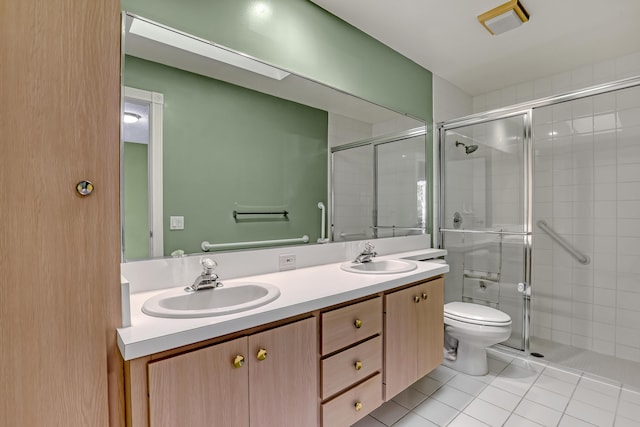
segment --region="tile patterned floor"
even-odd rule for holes
[[[618,427],[640,427],[640,389],[600,377],[569,369],[541,360],[531,360],[515,356],[497,349],[489,349],[489,374],[481,377],[468,376],[442,365],[353,426],[354,427],[427,427],[438,426],[469,427],[480,426],[531,427],[548,426],[571,427],[613,426]]]

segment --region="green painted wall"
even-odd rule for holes
[[[144,144],[124,142],[124,212],[125,234],[125,259],[132,259],[149,258],[148,194],[148,146]]]
[[[395,110],[421,119],[428,123],[432,123],[432,73],[307,0],[122,0],[123,9],[240,51],[285,69]]]
[[[316,206],[319,201],[327,202],[327,142],[328,116],[326,112],[205,77],[137,58],[126,56],[125,61],[124,83],[128,86],[164,94],[163,158],[164,192],[164,250],[166,255],[179,248],[188,253],[200,252],[199,244],[204,240],[219,243],[300,237],[307,233],[313,242],[319,237],[320,211]],[[290,213],[288,221],[273,217],[237,222],[231,217],[236,204],[254,206],[284,206]],[[170,215],[185,216],[185,230],[169,230]]]

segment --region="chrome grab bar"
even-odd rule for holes
[[[565,239],[561,236],[555,231],[543,220],[539,220],[536,224],[542,230],[546,233],[555,241],[566,250],[579,262],[584,265],[590,264],[590,258],[586,255],[583,254],[576,249]]]
[[[532,234],[529,232],[515,232],[505,231],[483,230],[461,229],[456,229],[440,228],[441,233],[442,232],[467,233],[480,234],[487,234],[504,235],[527,236]]]
[[[426,231],[426,227],[405,227],[397,226],[391,225],[393,226],[372,226],[369,228],[376,229],[387,229],[404,230],[425,231]]]
[[[201,249],[206,252],[212,249],[238,249],[250,247],[262,246],[283,245],[301,243],[309,243],[309,235],[305,235],[300,238],[283,239],[273,240],[242,242],[228,243],[212,244],[207,241],[203,241],[201,245]]]

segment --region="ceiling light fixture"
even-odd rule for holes
[[[529,14],[519,0],[511,0],[493,9],[478,16],[479,22],[493,35],[497,35],[516,28],[529,20]]]
[[[130,112],[124,112],[123,117],[123,122],[129,124],[138,122],[141,118],[141,115]]]
[[[289,75],[289,73],[269,65],[265,64],[245,55],[223,48],[213,44],[149,22],[134,17],[129,31],[130,33],[186,51],[263,75],[277,80],[281,80]]]

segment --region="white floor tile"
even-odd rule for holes
[[[516,366],[523,369],[530,371],[534,371],[538,373],[542,372],[548,364],[548,362],[544,361],[515,358],[511,363],[512,366]]]
[[[442,383],[431,378],[426,376],[414,383],[411,387],[428,396],[430,395],[442,385]]]
[[[387,426],[394,424],[396,422],[409,412],[410,410],[392,400],[385,403],[370,413],[370,415]]]
[[[640,392],[637,391],[626,387],[623,387],[621,392],[620,399],[621,401],[625,401],[633,403],[640,405]]]
[[[452,427],[486,427],[486,424],[463,413],[460,414],[447,426]]]
[[[573,393],[577,386],[577,382],[572,384],[556,378],[547,375],[545,370],[539,377],[534,384],[535,385],[554,392],[567,397],[571,397]]]
[[[499,359],[492,357],[488,357],[488,361],[489,371],[492,373],[498,374],[499,373],[509,364],[511,360],[507,361]]]
[[[484,401],[480,399],[476,399],[465,408],[463,412],[468,415],[489,425],[495,427],[502,426],[510,415],[510,412]]]
[[[499,375],[490,385],[501,389],[511,393],[523,397],[531,387],[531,383],[527,381],[523,381],[517,378],[506,377]]]
[[[410,410],[414,408],[419,404],[425,400],[428,396],[419,391],[415,389],[410,387],[395,396],[392,400]]]
[[[508,411],[513,411],[517,406],[521,399],[521,397],[510,393],[509,392],[490,385],[478,395],[478,398],[493,404],[502,408]]]
[[[458,415],[459,411],[434,399],[429,398],[424,402],[417,406],[413,411],[417,414],[440,426],[445,426]]]
[[[581,374],[579,373],[568,372],[568,371],[564,369],[560,369],[553,366],[547,366],[541,374],[572,384],[577,384],[581,377]]]
[[[514,378],[519,380],[523,382],[527,382],[531,384],[538,378],[540,374],[537,370],[525,368],[511,364],[500,373],[499,377],[505,377]]]
[[[617,410],[617,415],[620,416],[631,419],[635,419],[640,421],[640,405],[624,400],[620,400]]]
[[[588,404],[606,411],[615,412],[617,404],[617,397],[613,397],[581,386],[579,385],[572,396],[572,400],[577,400]]]
[[[560,420],[562,413],[534,402],[524,399],[523,399],[514,412],[514,413],[544,426],[556,426]]]
[[[452,407],[461,411],[470,403],[474,400],[475,397],[455,388],[446,384],[441,387],[432,394],[431,398],[435,399]]]
[[[601,427],[613,426],[614,414],[615,413],[606,411],[602,409],[574,399],[575,400],[571,400],[566,410],[566,414]]]
[[[640,427],[640,422],[638,418],[632,419],[630,419],[618,416],[615,421],[615,427]]]
[[[512,414],[504,425],[504,427],[538,427],[541,425],[522,417],[516,414]]]
[[[428,378],[429,377],[441,383],[445,383],[458,374],[458,372],[454,370],[443,365],[438,366],[438,367],[428,374]]]
[[[479,381],[473,377],[468,375],[463,374],[459,374],[447,382],[447,385],[458,389],[472,395],[477,396],[487,385],[485,382]]]
[[[564,396],[544,388],[537,386],[534,384],[524,397],[529,400],[561,412],[563,413],[569,401],[569,397]]]
[[[437,427],[438,425],[433,423],[426,419],[414,413],[410,413],[394,424],[393,423],[393,427]]]
[[[490,384],[498,375],[498,373],[495,373],[490,371],[488,374],[481,376],[473,376],[474,379],[478,381],[482,382],[486,384]]]
[[[355,424],[352,425],[352,427],[387,427],[387,426],[374,418],[370,416],[368,416],[363,418]]]
[[[587,422],[570,416],[566,414],[565,414],[562,418],[558,427],[593,427],[594,425]]]
[[[581,378],[577,388],[587,388],[609,396],[613,397],[617,399],[619,396],[621,388],[621,384],[619,382],[607,380],[602,378],[596,379],[587,375],[586,375]]]

